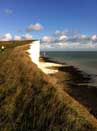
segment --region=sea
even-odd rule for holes
[[[72,65],[79,69],[80,70],[86,72],[88,74],[93,76],[93,80],[97,85],[97,51],[46,51],[45,54],[46,56],[56,60],[59,61],[67,63],[68,65]]]

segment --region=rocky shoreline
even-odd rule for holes
[[[91,84],[92,80],[92,75],[86,73],[82,71],[74,66],[68,65],[66,63],[57,61],[51,58],[45,57],[44,59],[42,56],[42,60],[46,62],[56,63],[57,64],[61,64],[65,66],[57,67],[50,67],[53,69],[57,69],[58,71],[57,73],[51,74],[49,75],[56,78],[57,79],[57,83],[60,85],[62,84],[64,86],[64,90],[77,100],[88,109],[89,112],[92,113],[97,119],[97,107],[96,109],[97,105],[97,87]]]

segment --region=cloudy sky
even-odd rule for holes
[[[93,50],[97,50],[97,0],[0,0],[0,40],[2,41],[13,40],[36,39],[40,39],[41,41],[41,48],[45,50]]]

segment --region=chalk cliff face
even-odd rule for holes
[[[40,53],[40,41],[35,41],[31,43],[30,48],[28,51],[30,55],[30,58],[33,60],[31,61],[38,65],[39,61]]]

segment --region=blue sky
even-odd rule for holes
[[[86,42],[90,43],[89,39],[90,41],[93,37],[93,41],[90,42],[96,43],[97,31],[97,0],[1,0],[0,3],[0,36],[1,40],[7,38],[5,37],[10,37],[10,39],[14,37],[19,38],[19,36],[23,38],[27,38],[27,37],[35,39],[41,39],[46,43],[43,48],[49,47],[47,43],[53,42],[53,46],[54,48],[58,48],[56,43],[54,44],[55,39],[59,40],[63,36],[64,40],[64,44],[63,41],[58,41],[58,44],[61,45],[61,43],[66,45],[67,42],[71,43],[70,40],[66,40],[65,36],[70,37],[68,34],[72,31],[73,32],[78,32],[78,33],[76,37],[80,37],[84,36],[85,38],[85,44]],[[59,36],[54,36],[55,31],[59,31],[61,32]],[[81,39],[77,38],[77,42],[83,43]],[[75,33],[72,33],[72,37],[75,37]],[[64,33],[62,35],[62,32],[66,32]],[[50,47],[52,46],[50,43]],[[85,48],[84,46],[81,48]],[[71,42],[74,43],[75,41]],[[76,47],[71,47],[74,48]]]

